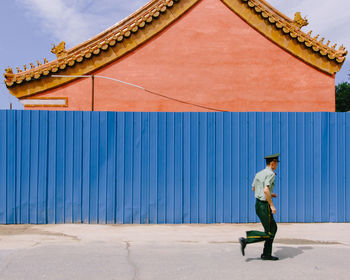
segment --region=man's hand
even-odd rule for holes
[[[276,193],[272,193],[271,196],[275,198],[277,197],[277,194]]]
[[[264,192],[266,199],[268,202],[270,206],[270,208],[273,214],[276,214],[276,209],[273,204],[271,196],[272,198],[273,194],[270,193],[269,186],[267,186],[264,188]]]

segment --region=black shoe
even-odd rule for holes
[[[274,261],[279,260],[279,258],[274,256],[269,255],[271,256],[269,256],[262,254],[261,257],[262,260],[269,260]]]
[[[242,237],[240,239],[239,237],[239,242],[241,246],[241,250],[243,257],[245,254],[245,250],[244,252],[247,242],[246,244],[246,239]]]

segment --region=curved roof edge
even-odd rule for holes
[[[345,57],[348,53],[344,46],[340,46],[338,50],[336,49],[337,43],[329,47],[330,41],[324,42],[325,38],[319,39],[319,35],[311,37],[312,30],[306,34],[302,31],[300,26],[296,22],[274,8],[264,0],[220,0],[250,25],[266,37],[287,51],[316,68],[328,74],[333,75],[340,70],[345,60]]]
[[[82,75],[90,73],[116,60],[125,54],[131,51],[160,32],[182,15],[200,0],[151,0],[150,2],[128,17],[110,28],[89,40],[68,50],[63,49],[61,43],[58,47],[62,47],[57,55],[57,60],[43,64],[28,70],[14,74],[11,68],[7,69],[4,75],[6,84],[12,94],[19,98],[36,94],[62,85],[76,79],[76,77],[55,78],[50,76],[59,72],[65,75]],[[323,37],[319,42],[318,36],[311,38],[311,32],[305,34],[295,22],[274,8],[264,0],[219,0],[224,3],[234,12],[259,32],[284,49],[314,67],[328,74],[332,75],[339,71],[344,62],[347,52],[342,45],[337,51],[334,46],[329,47],[329,40],[325,45]]]

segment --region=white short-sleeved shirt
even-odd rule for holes
[[[269,186],[270,193],[272,193],[274,188],[275,182],[275,175],[276,175],[270,167],[266,167],[266,168],[262,170],[256,174],[252,185],[255,189],[255,197],[260,200],[265,201],[266,201],[265,193],[264,192],[264,187]]]

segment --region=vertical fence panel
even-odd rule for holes
[[[112,113],[113,112],[108,112],[107,117],[107,152],[108,150],[107,157],[107,184],[106,197],[107,201],[106,203],[107,219],[107,223],[112,224],[116,223],[116,217],[115,213],[116,205],[116,173],[116,139],[117,123],[116,114]]]
[[[166,202],[167,200],[166,209],[166,223],[175,223],[175,216],[174,209],[175,211],[174,198],[175,191],[174,182],[174,159],[175,155],[174,144],[174,113],[168,113],[166,121],[166,152],[167,156],[166,173]]]
[[[100,125],[98,148],[99,146],[98,157],[98,198],[99,196],[98,203],[98,222],[103,224],[107,224],[107,174],[108,164],[107,166],[108,160],[108,133],[107,112],[100,112],[99,127]]]
[[[7,160],[7,112],[5,111],[0,111],[0,128],[1,132],[0,139],[0,151],[1,155],[0,160],[0,187],[1,185],[0,192],[0,224],[4,224],[8,223],[7,216]]]
[[[314,194],[313,188],[314,184],[313,165],[313,116],[311,113],[305,113],[305,117],[304,121],[305,125],[304,130],[305,139],[304,160],[305,164],[304,175],[305,192],[301,195],[304,195],[305,201],[304,213],[305,217],[305,222],[314,222],[313,212]]]
[[[231,155],[232,163],[231,174],[232,178],[231,189],[231,201],[232,203],[231,208],[232,218],[232,222],[239,222],[239,218],[240,196],[239,198],[240,186],[239,176],[240,172],[240,159],[239,155],[240,151],[239,123],[239,112],[231,114],[231,127],[227,128],[231,130],[232,135],[231,142]],[[249,187],[251,186],[246,186]]]
[[[124,223],[125,188],[125,167],[124,163],[125,157],[125,113],[117,114],[117,143],[116,154],[117,152],[116,159],[116,223]]]
[[[254,220],[256,216],[255,211],[255,198],[252,191],[252,186],[251,186],[255,176],[255,172],[258,170],[256,165],[257,161],[256,157],[258,148],[258,143],[264,143],[262,135],[260,135],[258,130],[257,113],[253,113],[248,115],[249,120],[248,145],[249,149],[248,150],[248,182],[246,186],[248,193],[248,220]]]
[[[223,126],[223,113],[218,113],[216,116],[216,126],[215,137],[216,141],[215,154],[215,165],[216,191],[215,195],[216,199],[215,203],[216,205],[216,216],[215,218],[216,222],[221,223],[223,222],[223,201],[224,195],[223,191],[224,187],[223,176],[223,134],[224,129]]]
[[[298,161],[296,157],[296,113],[289,113],[288,116],[288,140],[289,138],[288,145],[288,197],[288,216],[287,220],[291,222],[296,222],[296,202],[297,198],[296,191],[297,193],[296,178],[297,176],[296,171],[296,165]]]
[[[283,222],[350,222],[350,113],[138,113],[88,112],[0,111],[0,224],[25,223],[207,223],[257,222],[254,207],[255,201],[251,186],[255,173],[264,168],[264,155],[281,152],[280,164],[277,170],[276,187],[278,212],[276,219]]]
[[[57,160],[57,134],[56,136],[57,130],[57,112],[49,112],[48,119],[48,165],[47,170],[48,168],[47,189],[47,201],[46,205],[47,209],[47,223],[56,223],[56,188],[57,164],[56,166]],[[24,153],[23,148],[21,152],[22,154],[22,162],[24,159]],[[22,124],[25,125],[25,123]]]
[[[207,223],[214,223],[216,220],[216,199],[215,195],[216,183],[215,177],[216,169],[215,163],[216,143],[215,133],[216,129],[216,114],[208,114],[208,134],[207,138],[208,148],[208,157],[207,162],[208,160],[207,179],[208,183],[207,198]],[[184,169],[186,172],[186,167],[184,164]],[[184,195],[184,199],[186,199],[185,194]]]
[[[39,133],[40,129],[39,124],[40,111],[31,111],[31,127],[30,148],[31,152],[30,163],[30,178],[29,193],[30,191],[29,198],[29,222],[34,224],[38,223],[38,172],[39,150]],[[62,197],[62,201],[64,201],[64,197]]]
[[[199,189],[198,187],[199,195],[199,223],[206,223],[208,219],[207,216],[207,206],[208,208],[207,199],[208,184],[207,169],[207,160],[208,156],[207,149],[207,128],[208,122],[206,114],[199,114],[199,146],[199,155],[198,159],[199,163],[198,174],[198,179]]]
[[[190,113],[190,171],[191,169],[190,175],[190,218],[191,222],[198,223],[199,219],[198,206],[199,206],[198,195],[198,159],[199,155],[198,146],[198,113]]]
[[[38,156],[38,193],[37,197],[38,203],[38,223],[43,224],[48,222],[47,215],[47,189],[48,183],[47,185],[48,175],[48,112],[42,112],[39,117],[39,128],[40,130],[38,148],[39,151]]]
[[[150,120],[149,113],[142,113],[141,126],[142,127],[141,132],[141,168],[142,166],[141,173],[141,194],[140,219],[140,223],[146,224],[150,223],[149,217],[150,219],[149,206],[150,202],[149,198],[150,194],[150,153],[149,149],[150,145]]]
[[[90,172],[91,168],[90,166],[91,144],[91,114],[87,112],[84,112],[82,121],[83,125],[82,147],[83,151],[82,156],[82,164],[83,168],[82,177],[83,175],[82,182],[82,222],[86,223],[90,223],[90,186],[91,182],[90,177]]]
[[[232,218],[232,222],[236,222],[240,221],[240,203],[241,205],[240,198],[240,192],[241,188],[240,181],[240,167],[241,163],[240,154],[240,145],[241,141],[240,132],[240,113],[232,113],[231,116],[231,127],[230,129],[232,133],[231,146],[231,150],[232,166],[231,170],[232,178],[232,182],[231,186],[232,190],[232,194],[231,198],[232,204],[231,208]],[[249,188],[251,186],[246,186]]]
[[[314,216],[314,222],[321,222],[321,206],[322,180],[321,182],[322,175],[321,170],[322,158],[321,147],[322,137],[321,133],[322,128],[321,121],[321,113],[314,113],[313,116],[313,125],[314,129],[313,146],[313,152],[314,150],[313,156],[314,156],[313,160],[314,188],[313,187],[314,193],[313,195],[314,199],[314,210],[313,208]]]
[[[328,119],[329,114],[322,114],[321,117],[322,118],[321,125],[321,182],[321,218],[323,223],[329,221],[329,197],[331,194],[329,180],[329,165],[331,164],[329,160],[329,148],[328,150],[329,144],[329,117]]]
[[[232,170],[231,163],[232,160],[231,155],[231,130],[226,128],[231,128],[231,115],[228,113],[224,113],[223,116],[223,222],[227,223],[232,221],[232,215],[231,208],[232,200],[231,202],[232,196],[232,181],[231,168]],[[203,187],[200,183],[201,188]]]
[[[15,142],[16,136],[16,115],[8,111],[7,122],[7,148],[8,146],[7,153],[7,161],[6,165],[7,173],[6,175],[7,179],[7,190],[6,192],[7,196],[6,201],[7,199],[7,223],[16,223],[16,189],[17,191],[16,184],[16,175],[15,177],[16,171],[16,140]]]
[[[199,153],[198,144],[199,140],[198,133],[199,130],[198,125],[199,121],[198,117],[198,113],[191,113],[191,118],[190,125],[191,123],[190,131],[191,129],[190,136],[190,167],[191,171],[190,178],[191,176],[190,183],[190,192],[191,200],[190,198],[191,208],[190,206],[191,212],[191,222],[198,223],[199,221],[199,205],[198,196],[199,192],[198,177],[198,168],[199,162],[198,164]]]
[[[184,123],[183,127],[184,131],[183,141],[184,145],[183,150],[183,154],[184,160],[183,164],[184,168],[184,176],[183,199],[183,222],[186,223],[190,223],[191,221],[191,210],[190,206],[191,200],[191,191],[190,187],[191,183],[191,177],[190,175],[192,171],[191,168],[190,161],[191,157],[190,140],[191,142],[190,133],[190,114],[185,112],[184,117]],[[158,143],[159,146],[162,143]]]
[[[278,176],[280,179],[280,185],[279,192],[280,196],[279,200],[280,204],[278,205],[279,213],[277,213],[277,217],[280,221],[284,222],[288,221],[288,214],[289,204],[288,195],[290,187],[289,180],[289,167],[290,163],[289,156],[290,156],[289,151],[289,141],[290,143],[289,127],[288,125],[290,116],[289,113],[281,115],[280,145],[281,147],[280,151],[281,155],[281,160],[279,169],[275,172],[278,172]],[[271,148],[267,154],[273,153]]]
[[[273,152],[269,153],[265,149],[261,154],[257,155],[256,161],[259,163],[257,170],[260,170],[264,168],[265,162],[258,160],[264,157],[264,155],[274,153],[280,152],[281,156],[280,160],[284,160],[282,159],[287,157],[282,151],[284,147],[282,145],[282,132],[281,113],[277,112],[273,112],[271,118],[272,116],[272,125],[273,131],[271,145],[272,143],[271,150]],[[285,164],[281,162],[277,171],[276,172],[277,175],[275,179],[275,193],[278,193],[278,198],[275,202],[279,210],[275,218],[280,219],[281,210],[284,205],[282,202],[282,195],[285,191],[286,187],[282,182],[282,173],[281,171],[284,165]],[[265,131],[265,121],[261,123],[262,134],[265,134],[264,129]],[[267,113],[261,113],[264,115]]]
[[[31,156],[30,141],[27,140],[30,139],[31,131],[31,115],[26,112],[23,112],[21,121],[22,123],[22,131],[21,135],[23,139],[26,139],[26,141],[22,141],[22,146],[17,148],[21,156],[21,167],[20,167],[22,171],[20,180],[21,184],[21,214],[20,223],[26,224],[30,223],[29,216],[30,208],[29,210],[30,181],[30,158]],[[1,189],[3,189],[3,185],[1,183]]]
[[[346,222],[350,221],[350,113],[345,114],[345,197],[344,195],[345,203],[345,220]]]
[[[73,131],[73,191],[73,198],[72,221],[77,224],[83,220],[82,215],[82,199],[83,169],[83,160],[82,162],[83,154],[83,138],[82,140],[83,134],[83,116],[82,112],[78,112],[74,114]]]
[[[248,210],[247,202],[249,198],[248,195],[248,182],[247,178],[248,174],[247,169],[248,164],[247,157],[248,145],[246,140],[248,135],[247,124],[248,126],[247,113],[243,113],[238,115],[239,119],[238,136],[240,140],[239,143],[239,156],[238,154],[239,162],[239,167],[238,165],[239,173],[239,221],[247,222],[248,220],[247,210]]]
[[[134,130],[133,135],[133,157],[132,174],[133,172],[132,185],[133,192],[132,197],[132,219],[133,223],[140,223],[140,214],[141,200],[140,202],[141,194],[141,142],[142,138],[141,131],[141,113],[134,113],[133,126]]]
[[[22,111],[16,111],[15,116],[15,120],[16,126],[15,131],[16,129],[16,142],[15,146],[16,156],[15,162],[16,162],[15,166],[16,170],[16,180],[15,184],[16,188],[16,212],[15,223],[21,223],[21,212],[22,208],[21,185],[22,169],[21,171],[22,161],[22,157],[21,150],[23,137],[22,136],[22,130],[23,126],[22,119]]]
[[[65,137],[65,174],[64,172],[65,182],[64,186],[65,208],[64,217],[65,223],[72,223],[73,205],[73,156],[74,134],[74,126],[73,122],[74,116],[74,112],[67,112],[65,122],[66,120],[65,129],[66,132]]]
[[[184,156],[182,151],[184,146],[183,143],[183,114],[181,113],[179,114],[175,114],[174,119],[174,162],[174,202],[175,212],[174,223],[179,224],[183,222],[183,193],[184,179],[183,160]],[[207,215],[204,212],[203,215]]]
[[[167,164],[166,160],[166,113],[160,113],[158,116],[158,128],[157,133],[158,137],[157,142],[158,143],[157,150],[157,191],[156,195],[157,199],[157,223],[162,224],[166,222],[166,168]]]
[[[65,180],[66,182],[65,175],[65,135],[66,131],[65,122],[66,124],[65,118],[66,114],[63,112],[57,112],[57,125],[56,138],[57,136],[56,144],[57,142],[56,150],[57,156],[56,161],[57,159],[56,168],[56,205],[55,203],[56,209],[55,208],[56,218],[56,223],[65,223],[65,204],[66,206],[65,199]]]
[[[338,147],[337,134],[338,136],[337,114],[330,113],[330,136],[329,151],[329,155],[330,169],[329,167],[330,175],[329,182],[331,186],[332,190],[332,194],[329,198],[330,204],[330,221],[334,223],[337,219],[337,212],[336,212],[338,207],[337,203],[338,181],[337,171],[338,167],[338,155],[337,150],[342,147]]]
[[[305,164],[310,164],[305,162],[305,126],[304,122],[305,118],[304,113],[296,113],[296,152],[295,156],[296,160],[296,171],[295,169],[296,177],[296,222],[300,222],[304,221],[305,217],[305,195],[304,197],[305,189],[305,180],[304,176]]]
[[[342,148],[342,150],[338,149],[337,152],[337,179],[338,177],[337,184],[338,182],[337,189],[337,207],[336,212],[337,214],[336,221],[345,222],[345,199],[346,195],[345,184],[346,180],[345,179],[345,174],[350,171],[350,170],[346,171],[345,169],[346,165],[345,158],[345,150],[346,152],[345,145],[346,145],[345,140],[345,114],[338,114],[337,117],[337,146]]]
[[[99,153],[100,151],[99,146],[100,122],[100,115],[95,112],[91,112],[91,128],[90,151],[90,198],[89,217],[90,223],[98,223],[99,221],[99,167],[100,169],[99,162]]]
[[[124,150],[125,154],[124,161],[125,166],[124,173],[124,218],[123,216],[124,223],[132,223],[133,217],[132,218],[133,211],[132,207],[133,195],[133,169],[132,171],[133,165],[133,143],[134,145],[133,136],[134,129],[133,126],[134,122],[133,121],[133,113],[125,113],[125,120],[124,143]]]
[[[157,170],[158,162],[157,150],[158,144],[158,113],[150,113],[150,144],[149,148],[150,154],[149,170],[150,174],[150,181],[149,204],[149,223],[157,223],[157,197],[158,175],[157,177],[158,168]]]

